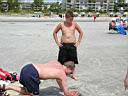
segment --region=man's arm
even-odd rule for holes
[[[67,77],[65,75],[61,74],[61,79],[57,81],[57,82],[60,87],[62,92],[63,91],[64,92],[64,96],[78,96],[78,92],[70,91],[68,89],[67,81]]]
[[[61,24],[58,24],[58,25],[55,29],[53,33],[53,36],[55,41],[59,48],[60,47],[62,46],[59,40],[58,39],[57,34],[61,28]]]
[[[61,91],[63,91],[63,89],[62,85],[61,80],[57,79],[56,80],[59,86]]]
[[[126,76],[124,80],[124,84],[125,90],[128,89],[128,68],[127,71]]]
[[[75,29],[79,32],[79,36],[78,40],[75,45],[77,47],[80,43],[82,39],[83,35],[83,32],[80,27],[76,22],[75,25]]]
[[[68,88],[67,83],[67,78],[65,76],[61,77],[62,78],[58,81],[60,82],[57,82],[60,87],[61,91],[65,92],[64,93],[64,96],[69,96]]]
[[[62,91],[64,92],[64,96],[78,96],[80,94],[76,91],[69,91],[67,85],[67,80],[65,83],[65,80],[62,80],[62,86],[63,90]]]

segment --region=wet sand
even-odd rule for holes
[[[128,66],[128,34],[127,36],[118,34],[109,34],[108,27],[108,22],[78,22],[78,23],[84,31],[84,36],[82,41],[79,47],[78,48],[78,53],[79,63],[76,67],[76,75],[77,75],[79,79],[78,81],[74,81],[69,78],[68,79],[69,88],[74,90],[74,89],[79,91],[82,95],[83,96],[128,96],[128,91],[125,91],[123,85],[123,80],[125,76],[126,70]],[[58,51],[58,49],[53,39],[53,35],[52,34],[53,30],[58,23],[59,22],[0,22],[0,67],[4,68],[6,70],[11,71],[15,71],[19,73],[21,68],[24,64],[31,63],[45,63],[51,60],[53,60],[57,59]],[[40,86],[40,96],[62,96],[62,94],[59,90],[55,80],[46,80],[48,81],[43,81]],[[15,92],[9,91],[10,92],[15,95],[17,94]],[[17,86],[18,83],[13,84]],[[77,36],[78,38],[78,34],[76,34]],[[61,35],[60,33],[59,36]]]

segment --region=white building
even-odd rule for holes
[[[80,10],[86,9],[84,10],[89,9],[95,11],[101,11],[99,10],[106,11],[110,8],[108,8],[109,6],[109,0],[95,0],[95,2],[94,2],[90,0],[64,0],[62,1],[63,5],[63,8],[67,8],[66,9],[70,8],[74,8]],[[110,5],[113,6],[113,4]],[[112,6],[111,8],[113,8]]]
[[[59,2],[57,3],[62,3],[62,0],[43,0],[44,3],[54,3]]]
[[[35,1],[33,0],[18,0],[19,2],[24,3],[33,3]]]
[[[126,0],[125,3],[128,3],[128,0]]]

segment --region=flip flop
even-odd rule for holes
[[[11,83],[7,81],[0,80],[0,90],[6,91],[5,90],[5,86],[9,85]]]
[[[5,84],[2,85],[1,83],[0,88],[1,91],[6,91],[5,88]]]
[[[0,96],[5,96],[5,90],[6,92],[5,88],[5,84],[1,85],[0,86]]]

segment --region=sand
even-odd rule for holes
[[[128,34],[127,36],[118,34],[109,34],[108,27],[108,22],[78,22],[84,32],[84,36],[82,41],[79,47],[78,48],[78,53],[79,63],[76,67],[76,74],[80,80],[76,81],[72,80],[73,79],[68,78],[68,86],[70,89],[79,91],[82,95],[83,96],[128,96],[128,91],[124,90],[123,82],[126,72],[126,70],[128,66]],[[58,23],[59,22],[0,22],[0,67],[4,68],[6,70],[11,71],[15,71],[19,73],[22,66],[29,63],[45,63],[52,60],[56,60],[57,58],[58,52],[58,48],[55,43],[52,34],[53,30]],[[58,87],[55,80],[46,80],[41,83],[40,88],[40,96],[63,96]],[[18,94],[12,91],[8,91],[15,96]],[[19,85],[19,83],[14,83],[14,85]],[[76,34],[77,36],[78,38],[78,34]],[[59,36],[61,35],[60,33]]]

